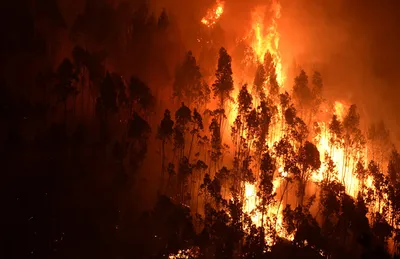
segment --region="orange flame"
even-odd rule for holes
[[[269,52],[271,55],[276,68],[277,80],[280,85],[283,85],[285,78],[282,65],[281,56],[279,50],[279,46],[280,36],[278,32],[278,26],[277,21],[280,17],[280,13],[281,7],[279,3],[274,1],[272,4],[270,11],[272,11],[273,15],[271,23],[269,27],[266,27],[264,23],[265,19],[265,15],[269,9],[265,6],[258,7],[253,11],[252,16],[251,32],[246,38],[253,50],[255,54],[257,61],[262,63],[264,60],[265,54]]]
[[[266,54],[270,53],[276,69],[277,80],[281,87],[286,79],[279,48],[280,35],[278,31],[278,20],[281,14],[281,8],[279,3],[273,0],[272,7],[263,6],[255,8],[252,14],[252,20],[250,32],[244,39],[253,51],[250,62],[258,62],[263,63]],[[347,193],[355,198],[361,187],[360,183],[354,172],[356,166],[357,160],[361,157],[367,158],[367,152],[364,150],[345,158],[347,151],[342,147],[333,146],[330,140],[332,136],[329,131],[328,121],[317,121],[321,131],[315,138],[314,142],[320,152],[321,168],[312,174],[311,181],[318,183],[324,180],[325,164],[325,155],[327,152],[335,165],[337,172],[338,179],[345,187]],[[261,225],[261,212],[257,209],[260,202],[257,197],[257,192],[258,184],[245,183],[244,201],[244,211],[250,215],[254,223],[259,226]],[[276,231],[279,236],[293,241],[293,236],[286,235],[283,226],[283,217],[282,213],[284,206],[275,201],[266,211],[264,217],[275,218],[276,224]],[[200,21],[207,27],[212,27],[217,23],[224,11],[224,2],[217,1],[216,5],[208,11],[205,17]],[[281,108],[278,106],[278,115],[275,120],[270,124],[274,132],[273,136],[268,139],[268,146],[272,147],[274,143],[284,137],[284,125],[281,121],[283,117]],[[280,191],[283,180],[289,174],[280,167],[273,181],[274,192]],[[334,112],[338,117],[338,119],[342,121],[349,107],[343,102],[336,101],[334,104]],[[228,121],[230,125],[235,121],[237,113],[237,106],[232,103],[229,110],[227,111]],[[273,14],[268,26],[266,26],[265,19],[265,14],[270,10]],[[365,182],[366,187],[373,188],[373,183],[370,177]],[[237,96],[239,89],[235,88],[234,96]],[[235,82],[240,82],[240,80],[235,78]],[[242,77],[247,75],[239,75]]]
[[[218,0],[217,0],[216,4],[212,9],[208,10],[207,15],[202,18],[201,23],[202,23],[208,27],[211,27],[215,25],[220,18],[224,11],[224,7],[225,3]]]

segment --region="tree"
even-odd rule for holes
[[[303,146],[299,150],[298,160],[300,167],[300,174],[295,177],[299,183],[298,193],[297,194],[299,198],[299,205],[302,207],[305,194],[306,185],[312,173],[320,168],[321,164],[320,158],[320,154],[316,146],[310,142],[306,141]]]
[[[390,178],[392,184],[394,185],[400,182],[400,155],[397,151],[396,149],[393,149],[390,156],[387,170],[389,178]]]
[[[367,134],[367,138],[369,142],[369,149],[371,153],[372,157],[372,159],[376,161],[380,164],[382,164],[385,157],[389,156],[388,152],[390,149],[390,134],[383,121],[379,121],[381,122],[375,124],[375,123],[371,124],[368,130]]]
[[[266,70],[265,72],[264,65],[262,64],[258,64],[254,80],[253,84],[253,88],[257,94],[259,99],[262,100],[263,100],[266,98],[265,91],[264,87],[267,79]]]
[[[314,71],[312,78],[312,86],[311,90],[312,98],[312,111],[314,115],[319,112],[320,105],[322,104],[323,100],[322,94],[323,88],[323,82],[321,74],[317,71]]]
[[[271,53],[268,52],[265,54],[264,63],[267,76],[269,95],[271,95],[273,97],[277,97],[279,94],[279,85],[277,80],[277,76],[275,63],[272,57]]]
[[[196,135],[198,136],[199,131],[204,129],[202,116],[198,112],[196,109],[194,109],[193,114],[193,127],[190,133],[192,136],[191,142],[189,150],[188,159],[190,159],[194,140],[194,136]]]
[[[215,172],[217,169],[217,163],[220,158],[222,154],[222,142],[220,132],[220,125],[214,117],[209,127],[209,129],[211,136],[211,154],[210,156],[215,165]]]
[[[182,103],[180,108],[176,111],[175,116],[175,129],[174,127],[175,135],[175,148],[180,149],[179,160],[180,161],[184,155],[185,151],[186,138],[186,134],[189,130],[189,123],[192,122],[192,113],[189,107],[188,107],[183,103]]]
[[[197,61],[190,50],[186,55],[183,63],[178,67],[176,71],[175,78],[173,86],[173,93],[174,97],[178,97],[182,101],[184,101],[190,104],[195,104],[195,107],[198,108],[202,107],[208,103],[210,98],[210,90],[207,84],[203,79],[200,69],[196,62]]]
[[[128,129],[127,133],[130,144],[129,150],[130,154],[130,163],[136,171],[142,163],[147,153],[147,141],[151,132],[151,128],[147,121],[143,119],[140,115],[134,112],[131,120],[128,121]]]
[[[312,93],[308,85],[308,77],[304,70],[301,70],[300,74],[295,78],[294,82],[293,91],[293,95],[297,102],[299,106],[302,113],[304,114],[305,110],[310,108],[311,107],[312,97]]]
[[[142,111],[142,113],[149,109],[153,107],[155,102],[154,97],[149,87],[142,81],[139,78],[135,77],[131,77],[129,85],[129,89],[130,109],[130,113],[134,112],[133,111],[132,108],[138,111],[136,112]]]
[[[166,9],[164,8],[161,13],[158,19],[158,27],[164,30],[169,26],[170,20],[169,22],[169,17],[168,17]]]
[[[337,115],[333,115],[332,118],[331,122],[329,124],[329,129],[331,137],[329,141],[332,148],[331,149],[331,153],[333,147],[339,148],[342,147],[343,143],[343,127],[342,122],[338,119]]]
[[[64,104],[64,119],[66,123],[67,115],[67,101],[68,97],[72,96],[76,91],[75,83],[78,81],[78,78],[74,67],[72,63],[69,59],[64,59],[62,63],[59,66],[57,70],[57,82],[55,86],[55,90],[58,97],[58,100]]]
[[[162,151],[161,149],[162,154],[162,158],[161,177],[161,189],[163,188],[163,184],[162,183],[164,178],[165,166],[165,146],[166,142],[171,140],[174,130],[173,131],[174,122],[171,118],[171,116],[170,112],[167,108],[164,113],[164,116],[158,128],[157,138],[161,140],[162,142]]]
[[[351,156],[356,157],[360,152],[364,146],[365,142],[364,138],[360,129],[359,130],[360,122],[360,116],[357,110],[356,105],[351,105],[347,114],[343,120],[343,138],[344,156],[343,158],[344,162],[343,173],[343,177],[342,181],[344,182],[345,176],[347,172],[346,168],[348,167],[350,162]]]
[[[117,95],[115,87],[114,82],[109,72],[107,72],[105,77],[100,87],[100,95],[97,100],[97,110],[99,111],[101,132],[103,136],[106,140],[108,136],[108,117],[109,113],[113,113],[117,112]]]
[[[113,78],[112,78],[110,73],[108,71],[101,85],[100,90],[100,95],[102,102],[102,104],[106,112],[106,117],[108,112],[116,112],[117,110],[117,95],[116,88],[114,84]]]
[[[388,163],[388,167],[387,171],[389,180],[388,191],[388,200],[390,204],[391,208],[391,223],[390,221],[392,227],[397,226],[400,222],[400,156],[396,149],[393,149]],[[399,231],[397,230],[395,234],[395,241],[397,246],[400,240],[399,237]]]
[[[372,176],[375,195],[374,199],[377,199],[378,211],[379,213],[381,206],[381,204],[384,198],[384,194],[387,193],[388,183],[388,179],[381,172],[379,167],[377,163],[372,160],[371,160],[369,164],[368,165],[368,171],[371,176]]]
[[[239,113],[241,116],[245,116],[252,108],[252,103],[253,99],[252,95],[248,92],[247,85],[246,83],[245,85],[243,85],[239,93],[238,98],[238,107]]]
[[[356,176],[359,180],[361,183],[361,189],[360,191],[363,195],[364,191],[365,182],[368,176],[368,172],[365,167],[363,159],[360,159],[357,163],[356,165],[355,172],[354,172]]]
[[[117,103],[119,108],[125,107],[128,105],[129,101],[126,91],[126,87],[125,82],[122,76],[114,72],[114,73],[111,74],[117,93]]]
[[[259,131],[257,135],[256,148],[257,152],[261,153],[263,149],[264,148],[265,148],[266,141],[269,134],[269,131],[272,118],[272,114],[271,110],[267,105],[265,101],[261,101],[260,105],[258,108],[258,115],[259,127],[260,127]]]
[[[178,172],[178,190],[180,201],[181,203],[185,203],[193,197],[186,195],[191,193],[187,193],[187,185],[188,185],[187,181],[188,177],[192,174],[193,168],[192,164],[191,164],[186,156],[184,156],[180,159],[179,163]]]
[[[232,99],[231,93],[234,89],[232,74],[232,70],[231,65],[232,59],[228,53],[227,53],[226,49],[222,47],[219,52],[218,66],[215,74],[216,78],[215,83],[211,86],[214,93],[214,97],[217,97],[219,100],[219,104],[220,108],[225,108],[225,102]]]
[[[264,218],[267,207],[273,203],[275,195],[274,191],[273,180],[274,173],[276,169],[276,162],[271,156],[267,150],[262,156],[260,167],[261,173],[259,186],[257,194],[261,201],[258,209],[261,211],[261,231],[264,231]],[[265,240],[260,240],[260,243],[263,244]],[[265,235],[259,235],[262,237]]]

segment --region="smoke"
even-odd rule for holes
[[[397,50],[400,42],[398,24],[399,4],[394,1],[386,1],[382,2],[374,1],[291,1],[283,0],[282,5],[282,16],[280,21],[281,35],[281,50],[284,57],[294,59],[303,66],[320,70],[324,76],[327,97],[357,104],[361,111],[364,121],[371,122],[383,120],[387,123],[392,132],[392,139],[395,143],[399,140],[394,137],[398,135],[400,128],[397,122],[400,118],[395,112],[398,108],[399,81],[396,73],[400,56]]]

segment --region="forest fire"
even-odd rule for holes
[[[268,52],[272,57],[276,70],[278,83],[282,86],[285,78],[283,70],[281,58],[279,50],[279,46],[280,34],[279,36],[277,21],[280,17],[280,6],[279,2],[273,1],[271,6],[260,6],[254,9],[252,13],[252,21],[250,34],[246,38],[254,51],[256,56],[256,60],[261,63],[264,63],[265,56]],[[265,14],[272,12],[272,16],[269,27],[265,22],[266,20]]]
[[[360,180],[355,173],[358,161],[367,157],[366,148],[350,148],[346,146],[345,140],[337,140],[338,136],[335,130],[343,130],[340,123],[348,118],[352,114],[346,114],[350,107],[339,101],[334,101],[333,110],[334,114],[338,120],[333,122],[325,121],[318,121],[321,112],[330,112],[330,110],[315,112],[314,124],[317,128],[314,134],[315,145],[319,152],[320,167],[310,173],[310,179],[315,185],[313,192],[319,197],[318,186],[331,181],[337,181],[343,184],[345,192],[354,198],[362,191]],[[277,21],[280,17],[280,2],[273,1],[271,6],[257,6],[252,13],[252,21],[250,33],[244,38],[254,52],[255,58],[252,62],[264,64],[270,62],[274,65],[272,74],[267,74],[265,84],[262,88],[268,96],[269,76],[273,75],[281,88],[285,82],[285,78],[279,48],[279,35]],[[283,204],[281,204],[287,188],[283,186],[285,179],[289,179],[289,173],[284,169],[284,165],[280,163],[278,172],[273,176],[273,193],[281,195],[281,200],[272,202],[265,217],[259,209],[261,201],[257,195],[259,182],[252,183],[244,182],[244,211],[250,215],[253,222],[258,226],[263,226],[264,217],[275,222],[275,230],[278,236],[293,241],[294,235],[285,233],[283,223]],[[270,123],[274,133],[267,141],[268,146],[271,147],[285,137],[287,128],[281,126],[285,124],[282,107],[277,107],[277,116]],[[234,124],[240,116],[237,104],[240,100],[240,95],[237,88],[233,92],[238,95],[234,103],[230,104],[227,114],[229,125]],[[223,7],[218,2],[216,7],[208,12],[202,23],[207,26],[213,25],[223,12]],[[363,181],[363,186],[373,189],[371,176]],[[259,104],[262,100],[259,93],[252,90],[253,99]],[[273,13],[268,25],[265,18],[267,12]],[[244,75],[240,81],[246,80],[248,76]],[[272,244],[273,240],[266,237],[267,241]],[[254,171],[260,165],[254,164]],[[244,131],[243,135],[249,134]]]
[[[336,85],[367,81],[343,76],[341,69],[330,71],[332,59],[314,58],[320,50],[305,46],[312,43],[312,38],[295,47],[291,40],[297,37],[295,29],[315,23],[286,18],[301,12],[296,1],[217,1],[204,12],[203,3],[189,2],[176,7],[173,1],[150,2],[89,1],[79,14],[65,22],[57,4],[47,6],[34,2],[21,23],[22,33],[7,33],[7,27],[14,28],[18,22],[4,23],[5,46],[14,46],[10,53],[2,52],[11,65],[5,64],[1,82],[0,111],[6,126],[0,135],[4,168],[9,168],[3,179],[15,181],[15,186],[5,184],[6,216],[4,222],[10,225],[10,237],[29,232],[28,250],[15,240],[10,247],[21,248],[17,258],[42,255],[53,258],[91,257],[96,258],[202,258],[206,259],[303,258],[385,258],[400,252],[400,155],[390,132],[376,114],[364,116],[366,109],[349,102],[356,90],[333,95]],[[364,74],[366,70],[341,64],[344,68]],[[21,71],[8,74],[10,65]],[[315,12],[310,1],[307,11]],[[319,56],[338,55],[334,52]]]
[[[223,13],[224,12],[224,8],[225,2],[218,0],[215,6],[212,9],[208,10],[206,15],[202,18],[201,23],[202,23],[208,27],[211,27],[215,25]]]

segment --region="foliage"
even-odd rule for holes
[[[211,86],[214,93],[214,97],[218,97],[220,107],[223,108],[225,104],[224,104],[226,100],[232,100],[231,93],[234,88],[232,74],[232,70],[231,65],[232,59],[224,47],[219,50],[219,56],[217,69],[215,74],[216,78],[215,83]]]

